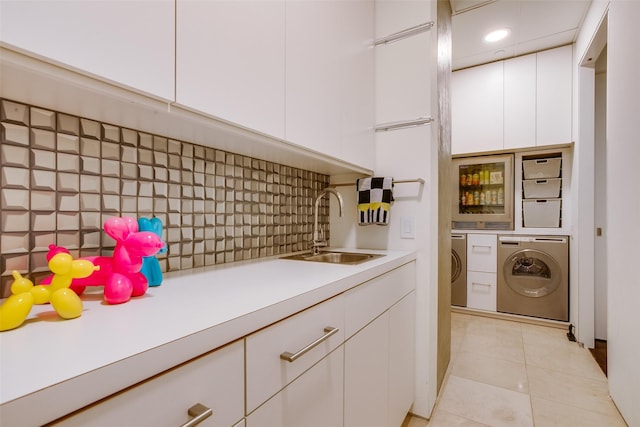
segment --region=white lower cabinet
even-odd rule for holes
[[[467,268],[469,271],[488,272],[496,273],[497,269],[497,234],[477,234],[469,233],[467,236]]]
[[[414,382],[415,317],[415,263],[412,262],[364,283],[336,297],[308,309],[251,335],[246,338],[247,406],[247,427],[278,426],[359,427],[363,426],[400,427],[413,402]],[[291,362],[281,359],[281,353],[293,354],[308,346],[310,350]],[[341,328],[327,339],[322,338],[332,332],[328,327]]]
[[[335,427],[341,427],[343,423],[343,347],[341,346],[323,359],[249,415],[246,420],[246,427]]]
[[[414,398],[415,302],[415,291],[406,296],[356,334],[345,343],[345,392],[344,427],[378,426],[400,427],[412,405]]]
[[[496,311],[497,303],[497,234],[477,234],[469,233],[467,236],[467,307],[477,309],[489,311]]]
[[[415,262],[411,262],[363,283],[345,292],[255,332],[239,340],[187,362],[56,421],[52,425],[69,427],[146,425],[181,426],[192,420],[195,425],[218,427],[359,427],[364,426],[399,427],[413,402],[415,331]],[[211,409],[212,415],[197,423],[194,407],[204,410]]]
[[[491,311],[497,311],[497,288],[496,273],[488,273],[484,272],[468,271],[467,274],[467,307],[477,309]]]
[[[415,291],[413,291],[389,309],[389,427],[396,427],[401,426],[414,401],[415,365],[415,324],[416,308]]]
[[[241,340],[204,355],[157,376],[53,423],[57,426],[103,426],[107,427],[136,425],[141,426],[182,426],[197,415],[188,413],[189,409],[199,404],[211,409],[213,414],[198,424],[199,426],[222,427],[232,426],[243,418],[244,400],[244,342]]]
[[[344,390],[345,396],[344,423],[345,427],[357,427],[361,426],[374,427],[378,426],[383,427],[388,426],[389,400],[389,313],[385,312],[345,343],[345,383]]]
[[[246,340],[246,378],[247,382],[246,401],[246,412],[250,413],[264,402],[281,390],[320,360],[342,344],[344,340],[344,297],[339,295],[248,336]],[[293,356],[300,352],[314,342],[318,343],[293,361],[283,360],[281,356],[286,353]]]
[[[364,284],[346,293],[346,314],[345,327],[348,338],[345,344],[345,404],[344,413],[345,427],[376,426],[399,427],[413,403],[414,383],[415,318],[415,264],[411,263]],[[354,335],[350,336],[355,324],[359,329]]]

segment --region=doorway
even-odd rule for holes
[[[577,183],[577,208],[574,212],[576,228],[575,240],[572,252],[571,283],[580,285],[570,287],[570,306],[571,320],[576,326],[576,339],[587,348],[595,348],[596,310],[599,320],[599,328],[603,328],[605,333],[604,338],[609,338],[606,334],[607,329],[606,272],[607,261],[599,262],[599,256],[604,255],[607,231],[605,225],[607,204],[605,191],[606,187],[606,165],[603,158],[598,159],[597,150],[606,152],[606,115],[607,111],[606,92],[607,85],[606,72],[599,75],[599,84],[596,84],[596,64],[600,58],[599,71],[606,71],[608,54],[604,54],[608,36],[607,11],[605,10],[586,46],[584,52],[579,53],[577,75],[578,110],[577,131],[580,140],[574,149],[577,175],[573,181]],[[598,105],[596,105],[596,86],[598,86]],[[596,279],[596,269],[601,279]],[[600,253],[596,256],[596,244]],[[596,280],[600,284],[596,292]],[[600,307],[596,309],[596,299]]]
[[[607,370],[607,266],[608,262],[607,249],[607,226],[606,209],[607,205],[606,182],[607,171],[606,144],[606,124],[607,60],[607,47],[605,46],[595,62],[595,81],[594,142],[594,216],[596,229],[594,245],[594,313],[595,325],[594,329],[595,345],[591,352],[606,376]]]

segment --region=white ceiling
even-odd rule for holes
[[[453,12],[452,25],[452,53],[454,70],[517,56],[564,45],[574,42],[591,0],[450,0]],[[490,44],[482,40],[489,31],[505,27],[511,30],[510,36],[501,41]]]

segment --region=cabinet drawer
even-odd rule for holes
[[[496,273],[475,272],[468,272],[467,283],[467,307],[477,309],[492,311],[496,311],[497,303],[497,277]]]
[[[541,199],[556,198],[560,196],[561,186],[562,179],[558,178],[552,178],[550,179],[545,179],[523,180],[523,197],[527,199]]]
[[[494,273],[497,271],[497,235],[491,234],[467,234],[467,267],[468,271],[474,271]]]
[[[246,373],[247,377],[246,412],[250,413],[325,356],[344,342],[344,296],[338,296],[308,309],[246,337]],[[338,328],[337,332],[321,342],[292,362],[281,359],[281,355],[286,352],[293,354],[306,347],[328,334],[324,329],[329,327]]]
[[[560,227],[561,209],[562,199],[543,199],[541,200],[523,200],[523,211],[524,227],[541,228],[547,227],[556,228]]]
[[[350,337],[398,301],[415,288],[415,261],[405,265],[364,283],[345,293],[345,340]]]
[[[199,426],[224,427],[232,426],[243,418],[244,388],[244,348],[242,340],[229,345],[168,371],[53,423],[57,426],[104,426],[153,425],[180,426],[192,418],[186,411],[197,403],[212,409],[213,415],[203,421]]]
[[[561,160],[560,156],[555,158],[550,158],[526,160],[523,161],[523,171],[525,179],[533,179],[556,178],[560,177],[561,169]]]
[[[344,348],[340,347],[334,351],[270,399],[247,417],[246,422],[246,427],[341,427],[343,423],[343,395]]]

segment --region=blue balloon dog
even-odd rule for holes
[[[147,278],[148,284],[151,287],[160,285],[162,281],[162,271],[158,259],[154,256],[150,256],[146,257],[143,257],[143,263],[141,273]],[[154,233],[161,237],[162,237],[163,224],[159,218],[154,217],[150,219],[144,218],[139,218],[138,223],[139,231],[149,231]],[[167,250],[167,246],[165,241],[164,247],[157,253],[165,253]]]

